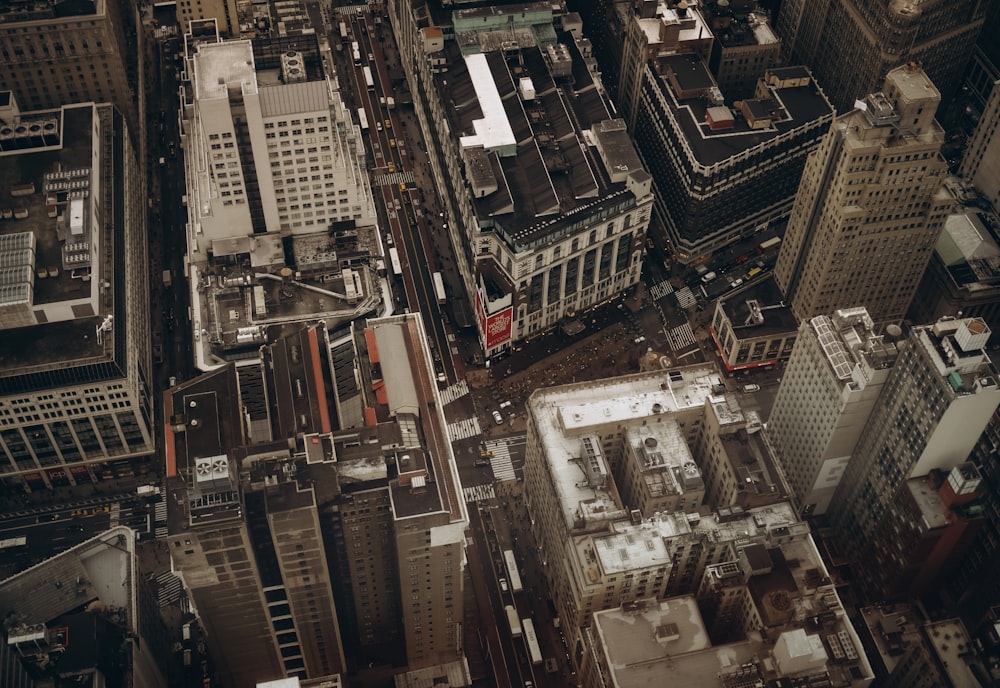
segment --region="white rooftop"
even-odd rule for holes
[[[651,429],[671,422],[671,413],[701,410],[706,398],[713,397],[713,387],[720,380],[715,366],[702,364],[666,371],[647,373],[537,390],[528,402],[538,433],[537,441],[542,445],[568,530],[573,530],[579,516],[611,519],[625,516],[614,487],[595,487],[588,483],[581,457],[581,443],[583,438],[620,425],[639,428],[645,423]]]
[[[489,67],[485,54],[475,53],[464,58],[484,118],[473,120],[474,135],[461,137],[460,142],[463,148],[481,147],[488,151],[499,148],[516,145],[516,141],[494,79]]]
[[[252,45],[250,41],[227,41],[200,45],[198,51],[194,56],[194,76],[197,98],[201,100],[224,98],[228,98],[228,83],[239,83],[245,90],[252,91],[256,89],[256,81]]]

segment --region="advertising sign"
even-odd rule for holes
[[[512,333],[513,308],[509,306],[497,313],[486,317],[486,321],[484,329],[485,340],[485,349],[488,351],[509,341]]]

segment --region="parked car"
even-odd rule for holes
[[[503,417],[498,410],[493,410],[492,415],[494,420],[497,425],[502,425],[504,421]]]
[[[506,579],[504,578],[500,578],[499,583],[501,590],[505,593],[509,591],[509,587]]]
[[[745,393],[752,393],[760,391],[761,387],[757,384],[749,384],[743,385],[742,390]]]

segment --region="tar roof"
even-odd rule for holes
[[[752,338],[797,331],[798,321],[789,307],[784,306],[783,295],[771,276],[761,281],[752,283],[729,296],[718,301],[734,329],[735,334],[741,338]],[[755,301],[762,310],[763,322],[759,324],[746,324],[754,322],[751,317],[751,301]]]
[[[678,123],[696,162],[704,166],[711,166],[743,154],[754,147],[770,141],[817,120],[834,117],[833,108],[813,79],[805,86],[770,89],[773,96],[788,117],[766,128],[754,129],[738,117],[732,129],[714,131],[707,125],[706,112],[713,105],[704,96],[704,91],[715,84],[701,59],[694,55],[674,55],[658,58],[663,74],[673,74],[679,85],[696,93],[693,97],[680,98],[666,76],[652,82],[652,88],[658,89],[670,110],[673,119]],[[784,78],[791,78],[785,69]]]

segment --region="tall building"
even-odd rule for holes
[[[437,667],[459,672],[465,664],[462,639],[466,511],[434,383],[432,360],[418,314],[368,320],[353,330],[349,341],[332,348],[323,326],[293,327],[262,351],[258,362],[226,365],[167,391],[167,483],[171,494],[167,533],[174,569],[183,579],[206,628],[209,646],[230,686],[279,677],[315,678],[384,663],[411,672]],[[333,427],[338,416],[349,418],[357,396],[364,410],[364,421]]]
[[[791,488],[795,504],[803,516],[825,514],[862,431],[875,408],[898,353],[893,340],[876,333],[873,322],[864,307],[837,311],[830,316],[820,315],[802,322],[768,421],[768,435],[776,448]]]
[[[63,105],[83,102],[110,103],[124,114],[134,138],[140,136],[141,102],[144,96],[142,73],[143,51],[137,46],[141,37],[137,6],[128,0],[11,0],[0,7],[0,53],[4,66],[0,73],[0,90],[12,90],[27,109],[57,108]]]
[[[991,333],[981,319],[944,320],[917,328],[898,344],[899,354],[845,468],[827,515],[841,540],[842,551],[861,569],[877,567],[872,557],[861,558],[870,549],[888,545],[879,541],[880,524],[893,508],[902,487],[911,478],[920,478],[936,470],[946,473],[966,460],[1000,402],[1000,378],[983,348]]]
[[[0,678],[6,688],[35,686],[126,685],[167,688],[170,671],[172,642],[164,628],[152,582],[140,568],[136,532],[125,526],[116,526],[0,582],[0,614],[4,620],[3,634],[4,658],[14,654],[31,680],[21,684],[17,673],[0,666]]]
[[[114,106],[88,104],[22,113],[13,92],[0,92],[0,192],[10,205],[11,218],[0,225],[0,253],[4,267],[0,315],[0,472],[7,482],[33,489],[95,481],[110,469],[105,462],[151,455],[154,451],[151,353],[149,313],[145,200],[142,175],[123,115]]]
[[[532,2],[509,7],[480,7],[449,11],[426,4],[387,2],[400,46],[401,60],[415,97],[415,109],[428,153],[443,207],[464,289],[455,306],[474,316],[487,358],[510,349],[516,341],[553,328],[563,320],[620,294],[638,282],[653,198],[649,174],[643,168],[625,126],[604,91],[590,55],[590,44],[580,35],[581,21],[560,3]],[[446,40],[441,25],[451,26]]]
[[[837,118],[820,147],[810,156],[804,172],[775,269],[775,277],[795,315],[802,320],[864,303],[875,322],[899,321],[904,317],[953,203],[952,195],[941,187],[947,168],[939,153],[944,134],[933,117],[941,96],[924,71],[912,62],[888,73],[882,91],[868,95],[858,108]]]
[[[977,126],[968,142],[960,169],[960,174],[972,183],[978,191],[984,194],[994,209],[1000,208],[1000,153],[1000,138],[997,134],[1000,129],[1000,88],[993,87]]]
[[[777,28],[786,60],[810,66],[839,113],[848,111],[854,100],[877,89],[886,73],[909,61],[922,63],[947,104],[957,91],[983,24],[986,3],[979,0],[906,0],[895,2],[884,0],[783,0],[777,19]]]
[[[237,37],[240,33],[240,23],[239,6],[236,0],[200,0],[193,2],[182,0],[175,0],[174,4],[177,21],[180,25],[180,34],[187,34],[192,24],[208,20],[215,20],[218,24],[220,34],[231,37]],[[248,16],[244,19],[248,25],[253,25],[254,16]]]
[[[371,190],[367,179],[365,151],[358,126],[353,123],[332,78],[326,76],[329,53],[318,48],[315,34],[297,34],[295,48],[278,52],[274,41],[220,40],[213,22],[187,36],[186,79],[183,87],[182,140],[187,188],[187,224],[196,365],[203,370],[235,357],[255,354],[271,325],[314,316],[344,321],[375,309],[382,299],[372,258],[382,254]]]

